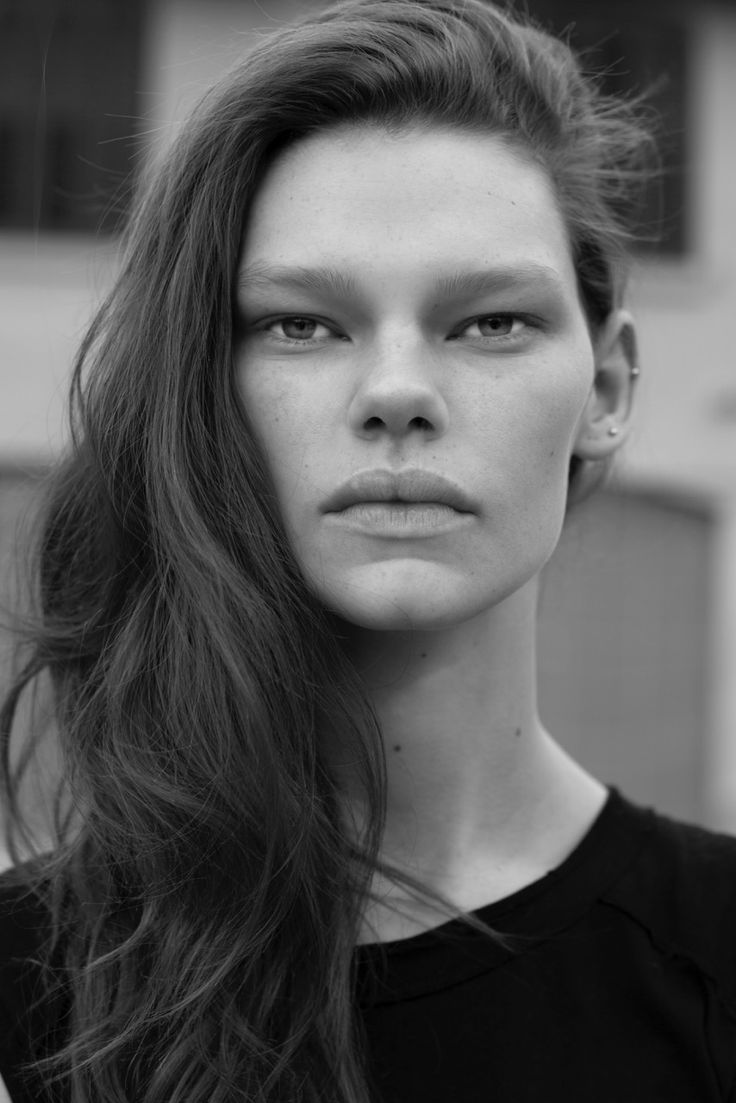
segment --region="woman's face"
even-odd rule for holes
[[[592,399],[595,360],[564,227],[545,171],[495,137],[441,129],[389,134],[378,128],[349,127],[308,137],[279,155],[265,176],[247,221],[238,292],[242,335],[236,352],[239,386],[247,413],[265,455],[293,551],[313,591],[328,608],[350,623],[373,629],[442,628],[480,614],[529,581],[547,561],[557,543],[564,517],[569,462]]]

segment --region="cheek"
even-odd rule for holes
[[[593,378],[592,366],[587,358],[581,358],[575,367],[567,363],[563,369],[551,365],[549,370],[536,370],[531,377],[521,374],[504,388],[498,387],[488,394],[485,402],[478,402],[474,415],[478,429],[486,425],[489,446],[505,457],[505,469],[521,477],[537,478],[542,471],[554,476],[558,468],[566,471]]]
[[[521,565],[536,569],[553,553],[563,527],[568,496],[570,459],[593,376],[592,364],[588,357],[581,356],[576,364],[549,365],[549,371],[519,380],[512,390],[507,391],[502,409],[497,402],[487,405],[486,419],[493,428],[496,440],[489,439],[489,469],[496,472],[490,481],[494,532],[502,533],[507,553]]]
[[[540,435],[556,456],[560,451],[565,462],[569,460],[586,406],[593,387],[595,368],[592,349],[587,340],[581,340],[579,344],[573,345],[564,360],[557,367],[557,371],[550,373],[551,383],[537,399],[540,412]]]
[[[294,540],[303,525],[303,508],[314,496],[313,481],[319,455],[322,405],[312,389],[306,391],[272,370],[261,373],[256,368],[239,374],[238,387],[247,419],[266,463],[284,524]]]
[[[293,463],[293,454],[298,446],[298,432],[299,423],[295,421],[291,408],[293,397],[285,383],[272,373],[267,377],[252,369],[246,371],[241,368],[238,378],[238,387],[248,421],[269,466],[272,475],[277,481],[282,477],[283,469]]]

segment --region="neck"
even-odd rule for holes
[[[351,628],[345,644],[366,685],[381,726],[387,765],[387,816],[381,857],[465,909],[479,906],[536,877],[561,860],[600,808],[606,791],[565,754],[542,727],[536,710],[536,581],[532,582],[477,618],[440,631],[375,633]],[[430,925],[424,913],[411,921],[420,927]]]

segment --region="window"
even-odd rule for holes
[[[641,214],[639,239],[641,250],[673,255],[684,253],[690,247],[686,129],[688,68],[687,44],[688,18],[685,6],[668,0],[527,0],[526,8],[542,25],[559,34],[566,32],[573,48],[584,53],[592,69],[603,73],[602,88],[611,93],[651,91],[649,102],[661,121],[657,137],[662,170],[661,178],[653,180],[646,193]]]
[[[0,228],[50,231],[113,231],[120,221],[135,152],[141,107],[138,81],[144,0],[0,0],[0,161]]]

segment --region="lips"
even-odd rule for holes
[[[325,502],[322,507],[324,513],[340,512],[358,504],[386,502],[436,504],[448,506],[460,513],[476,512],[472,501],[456,484],[444,476],[421,469],[410,468],[397,471],[378,469],[357,473],[340,486]]]

